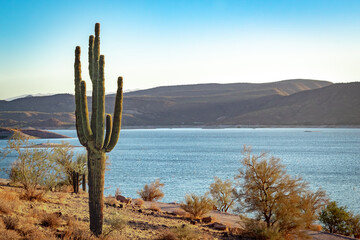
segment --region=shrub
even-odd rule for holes
[[[181,208],[187,212],[194,218],[199,218],[203,216],[205,214],[209,212],[213,209],[213,203],[212,201],[206,194],[202,196],[197,196],[196,194],[192,194],[190,195],[186,195],[185,198],[185,203],[181,203]]]
[[[324,190],[318,189],[316,192],[306,191],[302,194],[301,195],[301,204],[302,218],[305,224],[305,228],[310,229],[313,224],[317,219],[318,221],[320,211],[322,207],[323,207],[328,203],[328,199]]]
[[[127,224],[127,222],[125,218],[116,214],[107,219],[106,221],[108,225],[104,232],[103,237],[105,238],[114,232],[118,232],[120,233],[126,228]]]
[[[349,222],[351,219],[351,214],[345,209],[347,208],[343,206],[339,207],[335,201],[332,201],[323,209],[322,210],[319,217],[320,222],[323,223],[324,228],[331,233],[338,233],[346,235],[350,234],[352,230],[350,225]]]
[[[301,178],[292,178],[286,172],[285,168],[280,162],[280,158],[268,157],[266,153],[256,155],[251,153],[251,149],[245,146],[243,151],[244,157],[242,161],[243,168],[239,169],[239,173],[236,177],[239,189],[237,196],[239,202],[243,208],[244,212],[255,214],[256,218],[265,222],[267,231],[277,231],[283,236],[291,235],[298,236],[302,235],[302,231],[306,226],[310,226],[316,219],[315,217],[319,210],[326,200],[324,192],[320,190],[314,193],[308,190],[307,183],[303,182]]]
[[[42,225],[44,227],[49,227],[53,229],[57,228],[60,224],[60,219],[58,215],[54,213],[44,213],[41,217],[40,221],[40,225]]]
[[[17,208],[19,204],[18,201],[18,197],[15,193],[7,191],[1,191],[0,194],[0,213],[7,214],[11,213],[12,212]]]
[[[16,217],[10,216],[7,216],[3,217],[3,222],[4,224],[6,229],[9,230],[16,230],[18,227],[19,223],[19,219]]]
[[[206,239],[204,238],[194,230],[187,225],[183,225],[173,229],[164,231],[164,233],[156,240],[187,240]]]
[[[232,186],[232,182],[229,180],[222,181],[220,178],[216,177],[214,178],[215,182],[210,185],[210,193],[214,201],[215,206],[217,210],[224,212],[226,212],[233,207],[234,203],[234,202],[236,198],[234,194],[234,187]]]
[[[87,154],[77,154],[74,160],[73,146],[66,142],[62,142],[61,146],[55,147],[53,150],[52,158],[59,166],[62,173],[65,177],[65,181],[63,182],[67,185],[73,185],[73,193],[78,193],[79,189],[80,181],[86,176],[87,168]]]
[[[46,191],[55,186],[59,178],[56,163],[50,160],[51,150],[38,148],[32,148],[31,143],[26,139],[14,133],[14,137],[9,140],[7,148],[2,152],[5,156],[12,152],[16,152],[17,158],[11,165],[11,169],[8,173],[11,181],[22,185],[25,191],[24,194],[26,199],[39,198],[40,195],[44,195]],[[37,189],[39,186],[42,187],[41,194]]]
[[[285,240],[284,236],[280,233],[278,228],[274,226],[270,227],[267,227],[266,223],[257,221],[255,220],[248,220],[245,225],[246,233],[249,237],[259,240]]]
[[[137,192],[144,201],[148,201],[159,200],[163,198],[164,196],[164,194],[160,188],[161,188],[165,185],[162,183],[161,184],[159,179],[156,180],[149,185],[147,183],[142,190]]]

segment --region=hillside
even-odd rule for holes
[[[333,84],[326,81],[296,79],[269,83],[254,84],[250,83],[216,84],[202,84],[159,87],[127,93],[124,96],[123,126],[128,127],[145,126],[184,126],[251,125],[360,125],[360,111],[355,108],[360,100],[359,93],[360,83]],[[74,96],[69,94],[58,94],[58,95],[22,98],[11,101],[0,101],[0,126],[13,127],[25,127],[60,128],[73,127],[75,122],[74,113]],[[114,106],[114,95],[106,95],[106,113],[112,113]],[[88,97],[90,110],[91,108],[91,97]]]
[[[41,130],[35,129],[18,129],[6,128],[0,127],[0,139],[10,139],[15,134],[19,135],[25,138],[32,139],[41,138],[45,139],[56,138],[70,138],[67,136],[48,131]]]

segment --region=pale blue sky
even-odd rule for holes
[[[199,83],[265,82],[296,78],[307,78],[343,82],[360,81],[360,0],[354,0],[217,0],[156,0],[98,1],[0,0],[0,6],[0,74],[0,100],[24,94],[49,93],[73,93],[73,66],[75,45],[80,45],[82,50],[83,79],[89,79],[87,71],[87,42],[96,22],[101,22],[101,52],[105,55],[106,65],[106,92],[115,92],[117,76],[123,76],[125,89],[143,89],[157,86]]]

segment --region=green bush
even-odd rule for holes
[[[323,208],[319,216],[319,220],[323,225],[325,230],[329,231],[331,233],[337,233],[350,236],[352,235],[356,237],[360,237],[360,215],[355,215],[351,212],[347,210],[346,206],[338,206],[336,201],[331,201],[327,206]]]

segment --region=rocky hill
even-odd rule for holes
[[[250,83],[216,84],[205,84],[170,86],[160,87],[127,93],[124,96],[124,103],[123,126],[127,127],[146,126],[190,126],[247,125],[360,125],[360,111],[356,107],[360,100],[359,92],[360,83],[333,84],[326,81],[296,79],[269,83],[256,84]],[[58,94],[58,95],[22,98],[11,101],[0,101],[0,126],[4,126],[56,128],[73,127],[75,122],[74,113],[75,108],[73,95],[67,94]],[[114,95],[106,95],[106,112],[112,113],[114,106]],[[88,97],[89,106],[91,110],[91,97]]]

